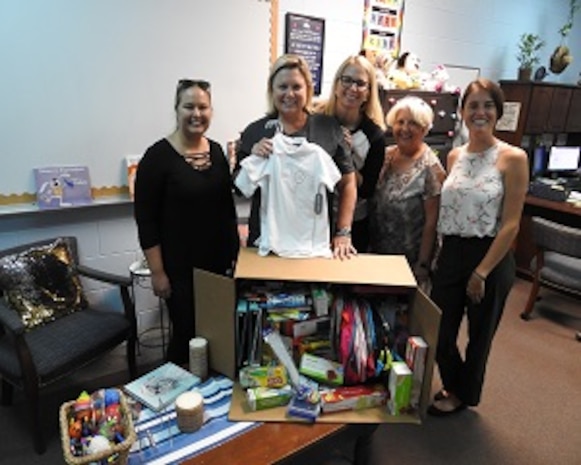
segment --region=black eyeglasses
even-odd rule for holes
[[[182,79],[178,80],[178,90],[184,90],[196,86],[204,91],[208,91],[210,89],[211,85],[209,81],[205,80]]]
[[[356,85],[357,90],[362,90],[367,89],[369,85],[367,81],[352,78],[351,76],[346,75],[342,75],[339,79],[341,83],[345,88],[349,88],[354,84]]]

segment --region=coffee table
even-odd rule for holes
[[[210,450],[184,461],[181,465],[249,465],[261,465],[281,463],[317,444],[330,439],[345,431],[350,425],[344,424],[317,423],[312,424],[277,422],[279,423],[265,423]]]

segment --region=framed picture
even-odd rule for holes
[[[320,95],[322,79],[325,24],[324,19],[291,13],[286,13],[285,18],[285,53],[291,53],[301,56],[307,61],[313,78],[314,90],[314,95]]]

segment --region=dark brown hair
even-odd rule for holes
[[[210,90],[211,86],[210,82],[206,80],[180,79],[177,85],[175,97],[174,109],[177,110],[180,102],[182,93],[186,90],[192,87],[197,87],[208,94],[211,99],[211,94]]]
[[[497,113],[497,118],[499,119],[503,116],[504,100],[505,102],[504,94],[499,85],[492,81],[485,78],[480,78],[469,83],[464,92],[461,101],[461,109],[465,110],[465,105],[469,96],[476,91],[483,90],[489,93],[495,105]]]

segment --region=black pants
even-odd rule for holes
[[[167,360],[175,363],[181,365],[187,364],[189,360],[189,341],[195,336],[195,318],[194,297],[193,278],[192,273],[186,273],[183,275],[175,276],[170,276],[170,280],[172,292],[171,297],[166,302],[171,323],[172,329],[167,351]]]
[[[352,226],[352,244],[356,249],[360,253],[367,253],[369,250],[369,219],[370,218],[366,217],[360,220],[353,221]]]
[[[432,283],[432,300],[442,309],[442,314],[436,358],[444,388],[453,393],[466,404],[476,406],[480,401],[486,366],[493,338],[501,318],[507,297],[513,284],[515,275],[515,264],[511,251],[507,254],[488,276],[485,283],[485,296],[479,304],[474,304],[467,298],[466,289],[469,278],[488,250],[494,238],[462,238],[455,236],[445,236]],[[467,318],[469,339],[463,359],[458,348],[457,339],[460,325],[465,314]]]

